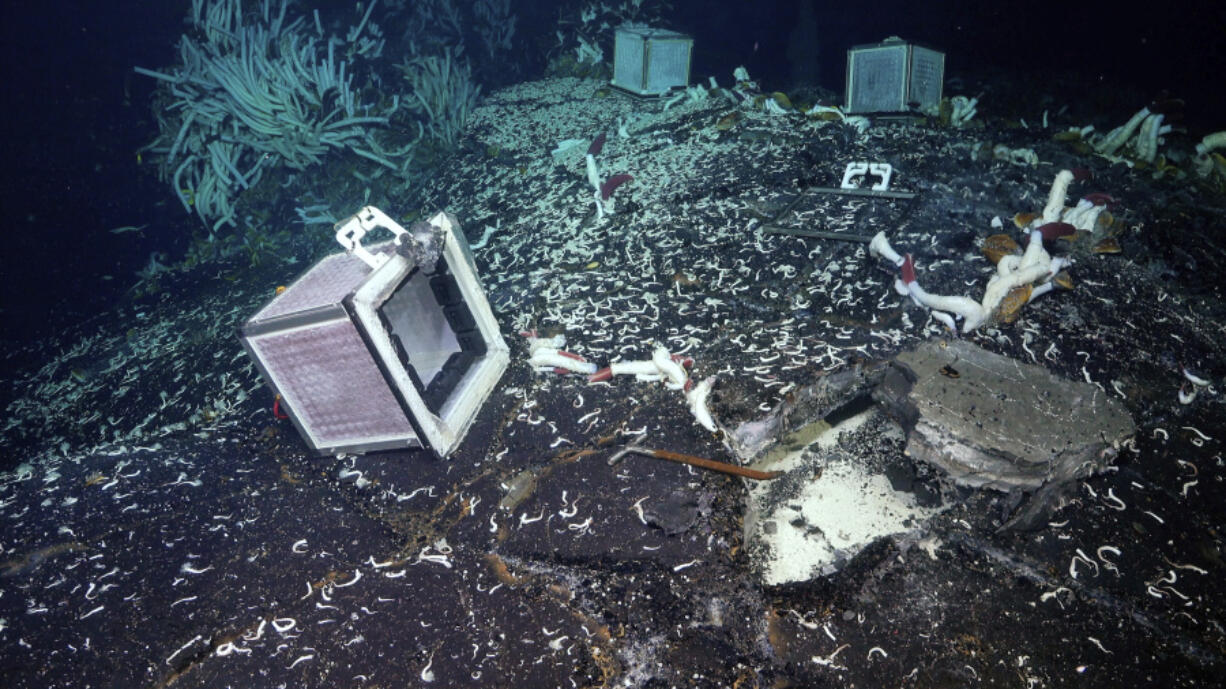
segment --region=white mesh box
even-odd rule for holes
[[[690,64],[693,41],[691,37],[675,32],[644,27],[621,27],[615,31],[613,74],[611,85],[639,96],[656,96],[666,93],[672,88],[689,86]]]
[[[442,213],[408,231],[372,206],[337,224],[337,239],[350,250],[320,260],[246,322],[241,333],[242,343],[308,445],[321,454],[421,447],[445,457],[456,448],[506,367],[510,356],[477,277],[466,241],[453,217]],[[365,233],[379,226],[391,231],[396,239],[365,248],[360,243]]]
[[[891,36],[881,43],[855,46],[848,50],[846,82],[845,112],[852,114],[875,113],[901,113],[939,106],[943,91],[944,53]]]

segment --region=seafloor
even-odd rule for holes
[[[513,360],[458,452],[442,462],[421,451],[313,458],[288,423],[273,418],[270,398],[235,337],[242,320],[323,253],[316,241],[252,268],[205,266],[161,276],[115,309],[5,357],[3,444],[11,466],[0,482],[0,673],[4,687],[715,687],[1218,686],[1226,665],[1223,457],[1223,205],[1219,179],[1200,180],[1183,157],[1196,141],[1175,131],[1163,145],[1168,164],[1135,168],[1053,137],[1072,126],[1115,127],[1145,103],[1126,103],[1109,112],[1063,111],[1059,102],[1010,104],[985,97],[979,118],[961,130],[923,121],[876,122],[866,131],[796,113],[773,114],[716,98],[671,106],[622,98],[591,81],[555,78],[493,93],[472,117],[461,152],[401,197],[371,199],[390,214],[455,212],[473,243],[496,227],[475,259]],[[711,410],[726,427],[763,417],[806,386],[949,334],[926,311],[893,292],[894,273],[858,242],[787,235],[773,229],[888,235],[896,248],[913,254],[929,292],[978,296],[991,267],[977,250],[996,216],[1012,232],[1015,213],[1041,211],[1055,174],[1066,167],[1092,171],[1070,194],[1109,193],[1119,253],[1095,253],[1085,237],[1063,244],[1074,286],[1027,304],[1018,320],[966,336],[980,347],[1096,386],[1122,402],[1138,429],[1108,470],[1076,483],[1038,530],[997,532],[1017,502],[1004,494],[949,486],[925,466],[911,471],[945,508],[838,560],[836,573],[783,584],[764,584],[764,552],[744,538],[747,481],[640,455],[610,466],[608,456],[634,438],[653,448],[736,462],[721,439],[695,423],[680,392],[626,377],[591,385],[584,376],[532,371],[520,331],[566,335],[567,348],[594,361],[647,358],[656,343],[692,358],[695,379],[715,376]],[[895,423],[870,404],[823,454],[870,477],[908,461]],[[616,212],[597,221],[580,153],[552,158],[557,141],[608,132],[601,172],[634,175],[615,195]],[[904,200],[822,193],[855,160],[891,162]],[[1037,166],[976,158],[975,144],[1034,148]],[[819,482],[823,471],[803,465],[778,481]],[[1185,369],[1211,384],[1188,389]]]

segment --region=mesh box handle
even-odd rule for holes
[[[336,240],[348,252],[357,256],[373,270],[377,269],[389,259],[385,254],[374,255],[362,246],[361,241],[367,232],[382,227],[393,233],[397,245],[400,245],[409,232],[380,210],[372,206],[365,206],[353,215],[335,225]]]

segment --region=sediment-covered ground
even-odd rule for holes
[[[251,270],[204,268],[175,273],[115,311],[84,317],[77,329],[6,355],[4,445],[12,466],[0,482],[0,662],[6,687],[162,686],[735,687],[842,686],[1217,686],[1224,665],[1223,514],[1223,337],[1221,180],[1196,176],[1188,136],[1167,135],[1161,164],[1138,167],[1106,159],[1059,132],[1091,123],[1051,112],[993,112],[990,98],[964,129],[929,121],[874,122],[867,130],[791,110],[778,114],[717,95],[671,104],[625,99],[590,81],[555,78],[494,92],[471,119],[461,151],[420,184],[376,193],[371,201],[395,217],[421,209],[456,213],[470,239],[488,297],[513,360],[458,451],[442,462],[421,451],[313,458],[288,423],[272,417],[271,399],[237,341],[237,328],[259,305],[329,249],[305,241]],[[904,454],[904,429],[857,388],[777,430],[773,452],[749,453],[729,435],[773,414],[822,380],[872,371],[923,342],[952,336],[928,311],[894,292],[895,269],[855,239],[884,231],[897,251],[911,253],[926,291],[979,298],[993,267],[979,250],[984,237],[1004,232],[1023,242],[1014,214],[1041,212],[1058,171],[1079,169],[1068,203],[1097,192],[1111,195],[1110,220],[1050,250],[1071,259],[1072,286],[1027,303],[1014,323],[992,323],[962,337],[985,349],[1094,386],[1120,401],[1137,428],[1107,469],[1075,482],[1036,531],[997,531],[1026,496],[956,486]],[[565,336],[566,349],[598,364],[649,358],[657,346],[692,359],[692,379],[714,378],[708,405],[722,432],[710,433],[692,416],[684,392],[628,376],[591,384],[586,376],[531,369],[525,332]],[[835,509],[852,526],[875,505],[897,505],[898,525],[808,571],[745,528],[751,495],[772,492],[776,512],[794,502],[797,532],[842,548],[856,539],[819,519]],[[649,448],[786,472],[768,485],[640,454],[607,461],[634,440]],[[890,162],[898,198],[831,194],[852,161]],[[599,219],[582,154],[601,131],[609,137],[597,159],[600,175],[631,174]],[[1037,166],[996,160],[981,153],[998,144],[1035,150]],[[1128,110],[1096,115],[1099,131],[1124,123]],[[852,234],[849,239],[796,236],[795,231]],[[554,155],[562,139],[584,142]]]

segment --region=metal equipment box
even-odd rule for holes
[[[509,353],[477,277],[468,245],[453,216],[441,212],[427,223],[414,223],[411,234],[379,210],[368,206],[337,225],[337,240],[349,250],[320,260],[249,319],[240,332],[242,343],[307,444],[320,454],[423,447],[442,457],[457,447],[509,362]],[[361,237],[379,226],[391,231],[396,239],[363,248]]]
[[[944,53],[931,48],[904,41],[897,37],[891,37],[880,43],[855,46],[848,50],[846,84],[845,112],[849,114],[910,112],[939,106],[943,92]]]
[[[693,39],[681,33],[638,26],[623,26],[615,31],[613,74],[611,85],[638,96],[659,96],[674,88],[688,86]]]

